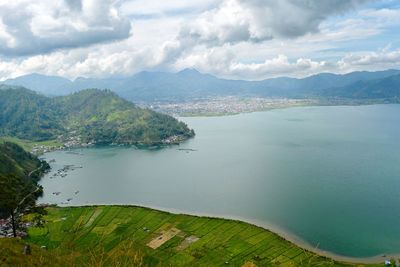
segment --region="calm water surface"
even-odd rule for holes
[[[101,204],[135,204],[191,213],[240,218],[295,235],[306,242],[321,249],[348,256],[363,257],[386,253],[400,253],[400,105],[375,105],[354,107],[316,107],[294,108],[264,112],[221,117],[183,118],[197,133],[195,138],[179,146],[153,151],[122,147],[95,148],[78,150],[82,155],[70,154],[64,151],[53,152],[45,155],[47,160],[54,159],[53,172],[41,180],[46,192],[41,202],[58,204],[72,198],[70,205]],[[84,167],[69,172],[66,177],[51,178],[53,173],[69,163]],[[177,148],[195,149],[197,151],[184,151]],[[58,196],[51,193],[61,191]]]

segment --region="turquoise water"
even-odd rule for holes
[[[188,118],[182,119],[198,133],[195,138],[179,146],[153,151],[122,147],[94,148],[79,150],[80,155],[59,151],[46,154],[46,158],[57,160],[52,164],[54,172],[67,164],[82,165],[82,169],[71,170],[66,177],[50,179],[52,172],[41,181],[46,193],[41,202],[60,203],[71,197],[70,205],[95,204],[135,204],[191,213],[239,218],[294,235],[313,246],[341,255],[357,257],[363,257],[386,253],[400,253],[400,105],[373,105],[352,107],[314,107],[294,108],[231,116]],[[177,150],[185,148],[197,150],[193,151]],[[51,192],[62,192],[57,196]]]

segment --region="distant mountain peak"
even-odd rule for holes
[[[39,73],[33,72],[35,73],[31,73],[19,76],[20,77],[16,77],[16,78],[27,77],[35,77],[46,76],[44,75]]]
[[[84,81],[89,79],[89,78],[81,76],[77,77],[73,80],[76,81]]]
[[[177,73],[179,75],[202,75],[202,73],[200,73],[197,69],[193,68],[186,68],[182,70]]]
[[[19,76],[13,79],[14,80],[30,78],[37,78],[54,79],[65,80],[69,80],[69,79],[59,76],[52,75],[48,75],[34,72],[35,73],[31,73]]]

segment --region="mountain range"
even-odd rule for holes
[[[300,79],[284,77],[268,79],[259,81],[231,80],[218,78],[209,74],[203,74],[194,69],[186,69],[176,73],[160,72],[141,72],[129,77],[96,79],[97,78],[78,78],[72,81],[68,79],[56,76],[49,76],[38,74],[30,74],[3,81],[3,84],[23,86],[49,96],[56,96],[65,95],[88,88],[109,89],[126,99],[135,102],[182,102],[215,97],[232,96],[247,97],[245,96],[267,97],[306,98],[332,97],[337,98],[398,99],[400,95],[400,70],[389,70],[373,72],[362,71],[342,74],[323,73]]]

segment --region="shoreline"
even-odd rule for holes
[[[355,257],[342,255],[329,251],[318,248],[318,246],[314,246],[293,233],[278,226],[269,223],[254,219],[245,218],[238,216],[234,216],[223,214],[217,214],[197,212],[193,212],[171,208],[165,208],[157,206],[137,203],[138,204],[88,204],[75,205],[62,205],[61,208],[66,207],[104,206],[126,206],[141,207],[176,214],[182,214],[205,217],[240,221],[246,223],[259,227],[277,235],[301,248],[314,253],[320,256],[326,257],[337,261],[350,263],[371,264],[382,263],[385,259],[396,258],[400,258],[400,251],[392,254],[381,254],[365,257]],[[336,106],[349,107],[356,106],[391,105],[397,105],[400,103],[389,103],[385,104],[381,103],[371,103],[373,104],[355,105],[333,105]],[[317,105],[312,106],[290,107],[283,108],[281,109],[298,108],[321,107]],[[250,113],[267,112],[272,110],[266,110],[264,111],[255,111]],[[239,115],[248,113],[241,113],[233,115],[234,116]],[[111,145],[105,145],[108,147]]]
[[[287,105],[266,107],[266,108],[250,110],[237,112],[205,112],[191,113],[171,114],[167,112],[162,113],[168,114],[177,118],[213,117],[234,116],[244,114],[263,112],[266,112],[274,110],[278,110],[294,108],[319,107],[355,107],[362,106],[385,105],[399,105],[399,102],[370,102],[358,102],[354,103],[340,102],[337,103],[319,102],[309,104],[295,105]]]
[[[95,204],[73,205],[66,205],[60,206],[53,204],[48,205],[54,205],[59,208],[72,208],[87,207],[106,206],[135,207],[148,209],[178,215],[186,215],[198,217],[206,217],[212,219],[219,219],[237,221],[261,228],[274,234],[295,245],[300,248],[316,254],[318,256],[325,257],[342,263],[359,264],[378,264],[383,263],[385,259],[400,258],[400,253],[396,254],[382,254],[369,257],[354,257],[337,254],[329,251],[323,250],[313,246],[309,243],[296,235],[275,225],[270,224],[256,220],[242,218],[238,216],[224,215],[218,215],[207,213],[183,211],[178,209],[170,208],[165,208],[152,205],[136,204],[120,204],[117,203],[113,204]],[[38,204],[44,204],[43,202]]]
[[[274,107],[263,109],[259,109],[247,111],[227,113],[216,113],[212,114],[208,113],[204,113],[182,114],[178,114],[177,118],[185,119],[186,118],[209,118],[229,116],[236,116],[246,114],[266,112],[277,110],[281,110],[295,108],[300,108],[323,107],[357,107],[364,106],[387,105],[400,105],[400,103],[353,103],[345,104],[347,103],[331,104],[323,104],[325,103],[306,105],[290,106]]]

